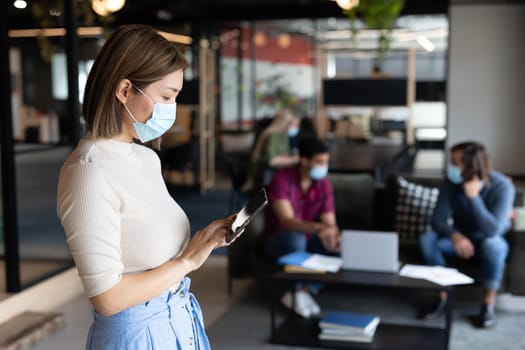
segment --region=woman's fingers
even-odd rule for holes
[[[219,219],[214,221],[204,228],[198,231],[190,241],[183,254],[194,262],[197,266],[201,266],[215,248],[226,245],[225,239],[231,228],[235,215],[233,215],[227,218]]]
[[[236,216],[235,214],[227,218],[216,220],[211,223],[200,232],[199,233],[202,239],[209,243],[212,249],[221,246],[227,245],[226,240],[226,236],[230,233],[232,224]]]
[[[226,219],[220,219],[212,222],[207,226],[201,230],[200,229],[199,233],[203,239],[209,240],[219,232],[222,230],[226,230],[227,228],[231,228],[231,225],[230,220]]]

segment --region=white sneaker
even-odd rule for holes
[[[293,305],[293,296],[291,292],[286,292],[281,299],[281,303],[286,307],[291,310],[295,311],[296,313],[304,318],[310,318],[311,314],[310,308],[306,299],[303,294],[307,292],[301,291],[295,291],[295,305]]]
[[[301,298],[303,298],[305,303],[310,311],[311,315],[318,315],[322,312],[321,311],[320,307],[313,297],[312,297],[310,293],[301,290],[296,293],[302,292],[301,293]]]

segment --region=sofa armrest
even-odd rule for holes
[[[507,279],[509,291],[513,294],[525,295],[525,275],[523,272],[523,266],[525,266],[525,231],[510,230],[507,234],[507,239],[509,243],[509,255],[507,259]]]

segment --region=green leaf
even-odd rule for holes
[[[391,35],[392,31],[392,27],[395,21],[399,16],[404,6],[404,0],[360,0],[358,7],[354,8],[349,11],[343,11],[349,19],[351,28],[350,30],[353,38],[354,46],[357,31],[355,27],[355,19],[358,13],[364,20],[367,28],[380,30],[380,34],[378,40],[378,51],[380,58],[384,58],[389,49],[392,40]]]

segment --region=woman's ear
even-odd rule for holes
[[[120,82],[117,86],[117,88],[115,92],[115,95],[119,101],[123,104],[126,104],[131,93],[133,86],[130,80],[128,79],[124,79],[120,81]]]

